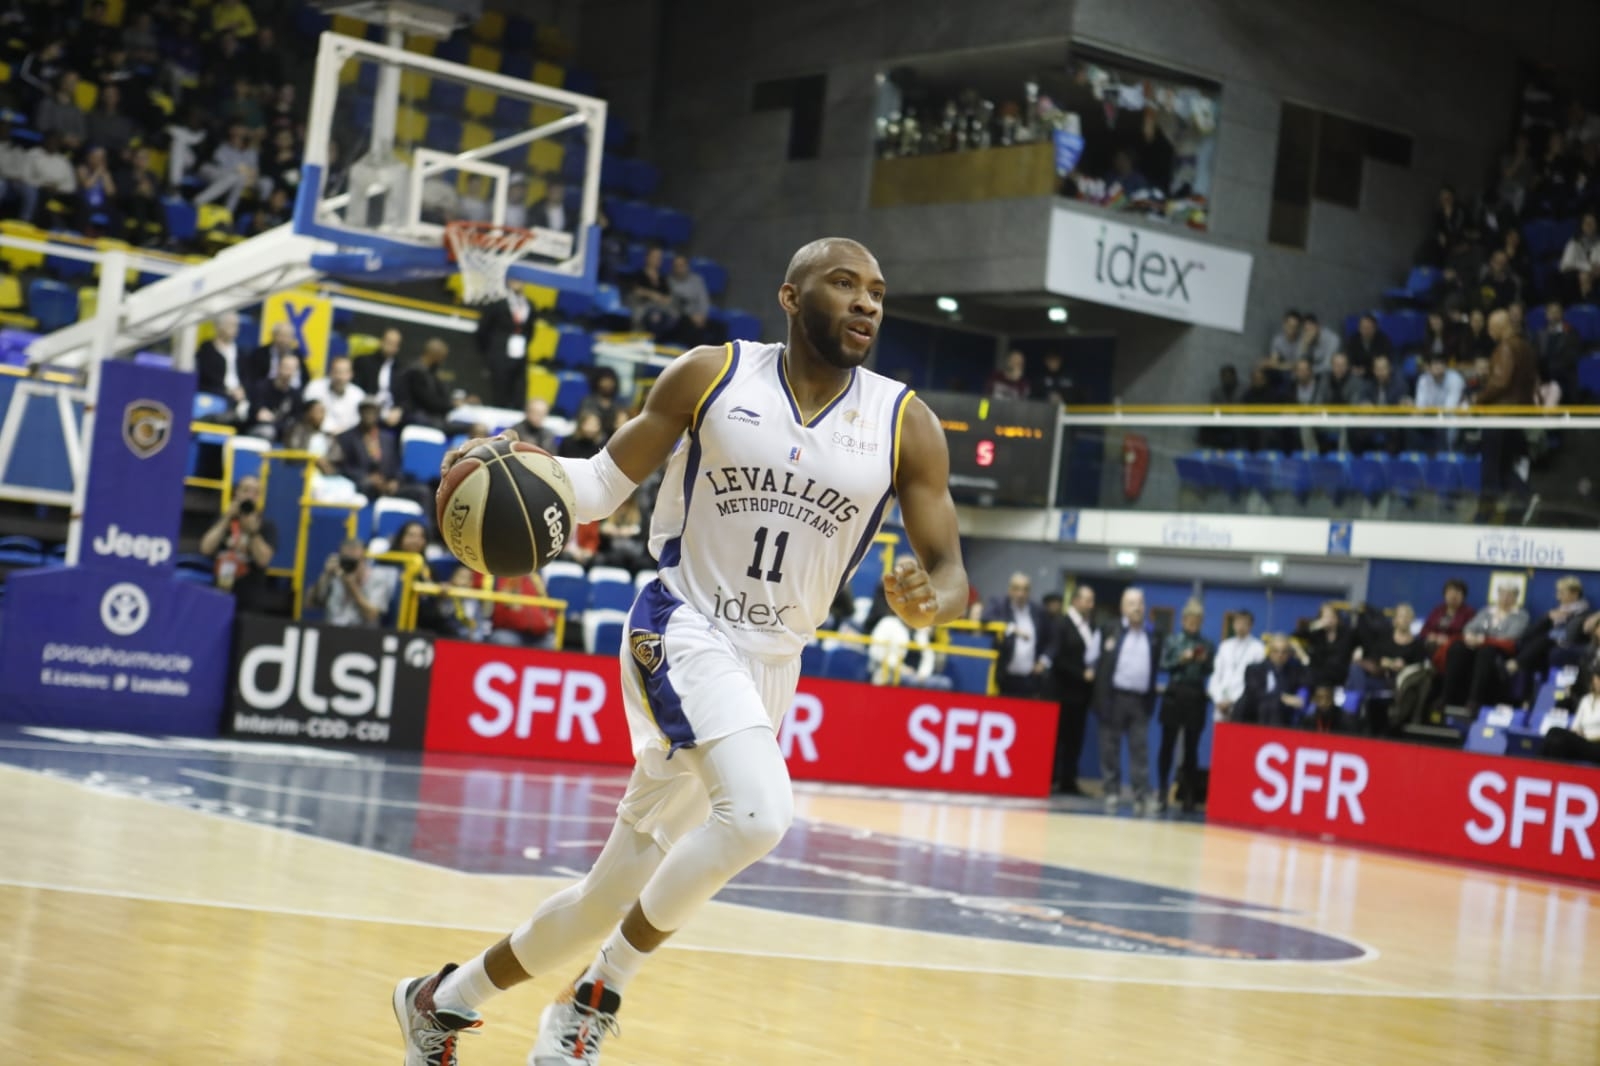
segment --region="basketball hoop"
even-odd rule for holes
[[[487,222],[453,221],[446,225],[445,242],[451,258],[458,266],[463,283],[462,298],[466,304],[481,304],[505,298],[509,295],[506,279],[510,265],[521,257],[538,236],[532,231],[524,228]]]

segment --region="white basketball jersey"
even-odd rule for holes
[[[706,616],[742,650],[767,660],[796,656],[827,615],[839,587],[866,557],[892,495],[902,419],[911,390],[867,369],[855,369],[842,392],[804,422],[783,370],[783,345],[732,342],[721,373],[701,399],[689,430],[668,462],[652,523],[650,546],[667,591]]]

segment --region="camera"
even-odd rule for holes
[[[239,516],[247,516],[253,514],[256,510],[256,505],[253,500],[247,499],[239,502],[238,509]]]
[[[339,560],[339,567],[345,573],[352,573],[358,568],[360,561],[358,558],[348,557],[341,557]]]

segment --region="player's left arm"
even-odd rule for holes
[[[961,554],[957,514],[949,489],[949,456],[944,432],[933,412],[914,395],[904,408],[895,481],[902,521],[916,561],[902,559],[884,579],[889,606],[912,630],[964,617],[968,600],[968,581]]]

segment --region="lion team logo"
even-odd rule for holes
[[[125,410],[123,422],[123,437],[129,448],[138,458],[147,459],[160,452],[170,440],[173,422],[171,410],[165,405],[153,400],[138,400],[129,404]]]
[[[631,652],[636,661],[647,671],[654,673],[664,664],[664,652],[663,639],[660,634],[641,631],[635,631],[630,634],[629,640]]]

